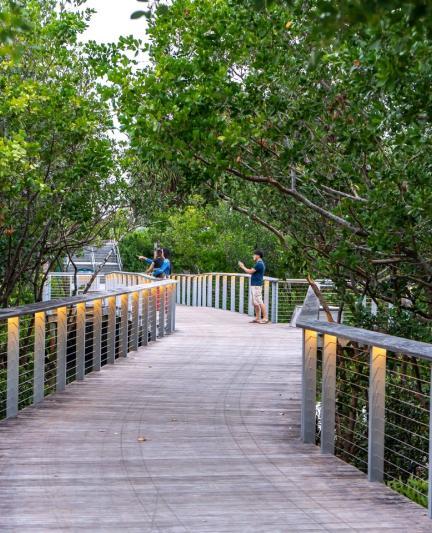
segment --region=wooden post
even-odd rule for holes
[[[368,418],[369,422],[368,439],[368,480],[382,482],[384,478],[384,446],[385,424],[385,390],[386,368],[386,350],[375,346],[371,348],[370,355],[369,397],[369,409]]]
[[[227,309],[227,276],[223,276],[222,279],[222,309],[225,310]]]
[[[131,340],[131,351],[137,351],[139,346],[138,342],[139,342],[138,328],[139,316],[139,293],[140,292],[136,291],[132,293],[132,317]]]
[[[218,309],[220,308],[220,276],[218,275],[216,275],[215,280],[215,308]]]
[[[108,313],[107,336],[107,364],[115,364],[116,333],[116,297],[108,297]]]
[[[149,290],[143,290],[142,293],[142,332],[143,340],[142,344],[145,346],[148,345],[149,333]]]
[[[100,299],[93,302],[93,370],[98,372],[101,368],[101,345],[102,323],[102,300]]]
[[[277,300],[276,298],[278,290],[278,281],[273,281],[271,285],[272,292],[271,293],[271,319],[272,323],[277,323]]]
[[[191,278],[189,275],[187,278],[187,290],[186,305],[189,306],[191,305]]]
[[[242,276],[240,277],[239,286],[239,313],[243,314],[244,312],[244,276]]]
[[[129,303],[129,299],[128,294],[122,294],[120,298],[121,300],[120,333],[120,346],[119,357],[127,357],[128,349],[128,336],[129,338],[128,329],[128,321]]]
[[[269,312],[269,285],[270,285],[268,280],[265,280],[264,283],[264,302],[267,312],[268,314]]]
[[[164,335],[165,333],[165,306],[166,292],[166,288],[163,286],[161,286],[160,289],[159,311],[159,336],[161,339]]]
[[[231,285],[230,290],[231,288],[230,299],[230,310],[235,313],[236,307],[236,276],[231,276]]]
[[[317,332],[310,330],[303,330],[303,348],[302,371],[302,400],[301,423],[301,435],[304,443],[315,443],[316,409],[316,380],[317,358],[317,341],[318,337]]]
[[[7,418],[14,417],[17,415],[18,411],[19,389],[19,317],[13,317],[8,319],[7,324],[7,389],[7,397],[6,414]]]
[[[157,337],[157,290],[158,289],[154,288],[151,291],[152,300],[151,313],[151,339],[152,341],[156,341]]]
[[[252,297],[252,291],[250,281],[250,277],[248,280],[248,314],[249,316],[253,316],[254,314],[254,309]]]
[[[46,323],[45,312],[36,312],[35,316],[34,350],[34,375],[33,398],[33,403],[35,404],[39,403],[44,399],[45,361]]]
[[[202,306],[205,307],[207,306],[207,277],[208,276],[204,275],[202,277]]]
[[[67,337],[67,307],[61,307],[57,309],[57,358],[56,381],[56,391],[59,392],[64,391],[66,386],[66,359]]]
[[[85,346],[86,328],[85,324],[86,318],[86,307],[85,303],[79,303],[76,307],[76,372],[77,380],[81,381],[84,380],[85,374]]]
[[[213,297],[212,299],[213,291],[213,276],[211,275],[208,276],[207,289],[207,307],[212,307],[213,303]]]
[[[336,359],[337,337],[325,333],[323,343],[323,366],[322,389],[321,432],[321,453],[334,454],[335,438],[335,413],[336,391]]]
[[[166,287],[166,306],[167,320],[166,318],[167,323],[166,332],[168,335],[172,333],[172,303],[174,291],[174,287],[170,285]]]
[[[181,303],[184,305],[186,305],[186,285],[187,279],[184,275],[181,279],[182,289],[182,299]]]

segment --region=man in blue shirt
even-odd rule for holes
[[[144,256],[139,256],[139,259],[147,263],[152,267],[149,271],[152,275],[158,278],[164,278],[169,276],[171,272],[171,265],[169,260],[164,257],[163,249],[159,249],[156,251],[156,255],[153,260]]]
[[[238,264],[241,269],[248,274],[251,274],[250,283],[250,290],[255,312],[255,319],[251,322],[265,324],[269,322],[265,305],[263,301],[262,292],[262,287],[264,282],[265,266],[263,259],[263,252],[260,250],[254,250],[253,259],[255,263],[252,268],[245,267],[244,263],[240,262]]]

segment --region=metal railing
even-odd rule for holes
[[[188,306],[208,307],[253,315],[253,306],[250,291],[250,275],[237,273],[207,273],[203,274],[178,274],[171,277],[178,281],[177,290],[177,303]],[[265,276],[263,290],[263,299],[268,311],[268,315],[272,322],[277,323],[278,317],[279,279]]]
[[[0,311],[0,418],[13,417],[25,406],[41,402],[44,397],[54,392],[63,391],[68,383],[83,379],[87,373],[100,370],[103,365],[114,363],[116,359],[126,357],[129,352],[134,351],[159,337],[172,333],[175,329],[175,289],[177,284],[175,280],[152,280],[142,275],[123,273],[114,273],[106,276],[107,291],[39,303]]]
[[[297,327],[303,328],[302,405],[301,433],[303,442],[320,444],[322,453],[335,454],[366,472],[370,481],[385,482],[391,487],[428,508],[429,515],[432,519],[432,454],[431,377],[432,345],[350,326],[318,320],[320,304],[313,291],[309,289],[300,314],[297,319]]]

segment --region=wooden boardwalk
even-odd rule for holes
[[[301,444],[299,440],[300,399],[301,332],[284,326],[249,324],[247,317],[227,312],[200,308],[179,308],[176,333],[87,378],[85,382],[72,384],[66,392],[50,398],[38,407],[24,410],[17,419],[0,423],[0,531],[38,531],[223,532],[370,531],[432,531],[432,525],[423,509],[394,493],[382,485],[368,482],[363,474],[331,456],[322,456],[315,446]]]

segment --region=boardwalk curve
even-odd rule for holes
[[[0,531],[47,531],[216,532],[375,531],[432,531],[424,510],[378,483],[369,483],[363,474],[332,456],[320,455],[317,447],[300,443],[301,331],[279,325],[249,325],[247,316],[205,308],[180,308],[177,314],[177,333],[87,377],[86,381],[73,383],[65,392],[49,398],[37,407],[23,410],[17,418],[0,423]]]

